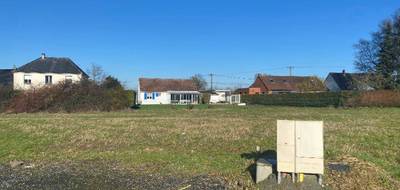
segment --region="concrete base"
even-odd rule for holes
[[[256,183],[258,183],[266,179],[272,174],[273,170],[272,164],[271,164],[267,161],[266,160],[261,158],[262,159],[257,160],[256,175]]]

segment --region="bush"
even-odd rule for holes
[[[210,93],[202,93],[201,96],[201,102],[200,100],[201,104],[209,104],[211,95]]]
[[[0,112],[4,111],[5,108],[8,104],[10,100],[11,99],[15,96],[16,96],[18,92],[13,90],[12,86],[6,86],[0,85]]]
[[[346,106],[355,107],[369,107],[373,106],[390,107],[400,107],[400,91],[380,90],[376,91],[371,91],[361,92],[349,97],[346,102]]]
[[[92,111],[108,111],[124,109],[129,107],[132,103],[133,98],[130,92],[125,90],[122,86],[111,86],[113,87],[98,85],[94,81],[87,80],[83,80],[78,83],[64,82],[56,85],[35,90],[26,91],[12,98],[7,106],[7,110],[14,113],[47,111],[52,112],[69,112]]]

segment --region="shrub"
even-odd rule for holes
[[[13,90],[12,86],[6,86],[0,85],[0,112],[2,112],[9,102],[9,100],[13,98],[18,92]]]
[[[359,107],[379,106],[384,107],[400,107],[400,91],[380,90],[376,91],[371,91],[361,92],[356,95],[349,97],[346,103],[346,106]]]
[[[83,80],[78,83],[64,82],[56,85],[35,90],[26,91],[12,98],[7,107],[7,111],[16,113],[27,112],[37,112],[41,111],[58,112],[68,112],[91,111],[108,111],[124,109],[129,107],[132,103],[133,98],[128,91],[127,91],[121,86],[111,86],[113,87],[98,85],[93,81],[87,80]]]
[[[202,93],[201,96],[201,104],[208,104],[210,100],[211,94],[206,92],[207,93]]]

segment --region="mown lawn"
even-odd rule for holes
[[[397,182],[400,178],[400,108],[356,108],[352,109],[276,107],[252,106],[245,107],[225,106],[198,106],[190,110],[185,106],[147,106],[137,110],[120,112],[99,113],[52,114],[48,113],[26,114],[0,114],[0,163],[5,164],[12,160],[23,160],[40,163],[53,162],[97,160],[115,161],[131,168],[144,168],[148,172],[171,173],[187,175],[206,173],[225,176],[229,179],[250,179],[250,175],[246,170],[253,162],[251,155],[258,144],[263,150],[276,150],[276,119],[323,120],[325,125],[325,160],[337,160],[344,156],[351,156],[372,164],[385,172]]]

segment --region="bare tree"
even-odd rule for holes
[[[361,40],[355,45],[356,53],[354,64],[359,71],[366,73],[371,76],[369,81],[367,82],[376,89],[400,89],[400,82],[399,78],[400,68],[400,10],[398,10],[393,17],[385,20],[381,24],[377,32],[373,33],[370,40]]]
[[[104,71],[101,66],[97,65],[93,63],[92,63],[91,67],[88,71],[91,81],[92,79],[95,83],[99,84],[103,82],[101,81],[104,81],[106,77],[106,75]]]
[[[203,75],[197,74],[191,77],[191,79],[195,83],[196,87],[200,90],[205,90],[207,85],[207,84],[206,80],[201,76]]]

